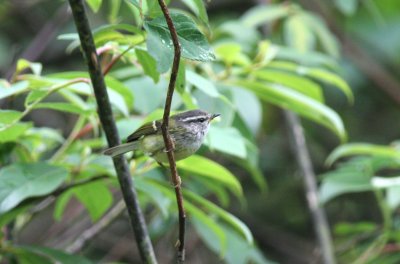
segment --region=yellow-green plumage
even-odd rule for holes
[[[197,151],[201,145],[208,130],[210,121],[218,115],[208,114],[207,112],[200,110],[191,110],[170,117],[169,126],[169,132],[174,145],[174,152],[176,160],[184,159]],[[165,148],[161,128],[162,120],[157,120],[145,124],[138,129],[127,138],[127,143],[108,149],[103,153],[112,156],[120,155],[133,150],[140,150],[152,157],[159,162],[168,162],[167,154]]]

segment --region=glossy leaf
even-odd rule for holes
[[[220,183],[224,185],[231,190],[232,190],[235,195],[240,196],[242,195],[242,188],[239,182],[231,172],[224,167],[213,161],[203,157],[195,155],[193,155],[186,159],[179,161],[177,164],[178,169],[183,170],[189,173],[193,173],[197,175],[211,179]]]
[[[365,143],[350,143],[338,147],[329,155],[326,161],[326,164],[331,165],[339,159],[345,157],[356,155],[369,155],[385,157],[395,159],[400,159],[400,151],[392,147],[377,145]]]
[[[182,57],[193,60],[204,61],[209,61],[214,59],[214,55],[206,39],[203,35],[197,28],[196,24],[188,16],[178,13],[171,13],[171,16],[178,35],[179,42],[182,48]],[[171,37],[164,16],[160,16],[152,20],[145,21],[144,26],[148,34],[147,39],[147,49],[157,62],[157,68],[159,72],[164,73],[171,67],[173,58],[174,50]]]
[[[19,203],[27,198],[45,195],[50,193],[60,186],[67,177],[68,173],[63,167],[48,164],[44,162],[40,162],[32,164],[24,164],[18,163],[4,167],[0,171],[0,214],[8,211],[18,205]]]
[[[293,111],[328,128],[337,134],[342,141],[345,141],[347,136],[342,121],[336,112],[324,105],[282,85],[265,84],[249,81],[236,81],[238,86],[248,89],[256,94],[260,99]]]

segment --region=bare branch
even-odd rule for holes
[[[172,99],[179,68],[179,63],[181,55],[181,50],[176,30],[174,26],[167,7],[163,0],[158,0],[159,4],[161,8],[167,23],[171,36],[174,47],[174,56],[170,80],[167,93],[164,111],[162,129],[165,147],[167,151],[171,174],[173,185],[174,183],[179,215],[179,230],[178,253],[178,262],[183,262],[185,258],[185,224],[186,216],[183,201],[183,197],[181,187],[181,181],[177,169],[173,149],[174,151],[174,144],[173,144],[168,130],[169,124],[169,118]]]
[[[79,36],[83,53],[87,64],[98,107],[99,117],[105,133],[109,146],[112,147],[121,143],[113,116],[112,111],[101,68],[87,17],[82,0],[69,0],[75,23]],[[113,157],[114,166],[116,170],[123,197],[127,206],[129,216],[141,257],[144,263],[156,263],[155,255],[153,249],[147,230],[146,224],[138,202],[136,190],[134,189],[132,179],[129,170],[127,162],[124,156]]]

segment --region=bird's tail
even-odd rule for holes
[[[103,154],[108,155],[112,157],[118,156],[133,150],[137,149],[138,143],[136,140],[135,142],[131,142],[123,144],[109,148],[104,151],[103,150]]]

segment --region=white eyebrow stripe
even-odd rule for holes
[[[187,117],[182,119],[181,121],[186,122],[190,121],[197,120],[204,118],[204,119],[208,119],[208,117],[206,116],[196,116],[192,117]]]

